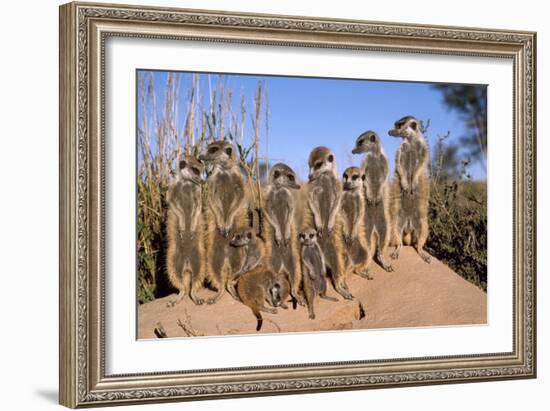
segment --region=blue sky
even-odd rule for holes
[[[270,110],[269,125],[269,157],[271,163],[284,162],[293,168],[303,180],[307,177],[307,158],[312,148],[321,145],[330,147],[335,153],[340,174],[347,166],[360,164],[361,156],[352,155],[351,151],[358,135],[367,130],[375,130],[381,137],[393,171],[394,156],[400,140],[389,136],[387,132],[396,120],[406,115],[413,115],[422,120],[430,119],[431,124],[427,134],[430,146],[434,147],[438,136],[451,132],[448,142],[457,142],[465,132],[463,122],[457,113],[448,109],[443,103],[442,94],[428,83],[395,82],[364,80],[330,79],[245,75],[223,75],[224,87],[233,90],[232,102],[235,113],[240,113],[240,96],[244,94],[248,116],[246,130],[249,135],[252,131],[250,116],[253,112],[254,98],[258,81],[262,81],[267,90]],[[208,104],[209,89],[217,88],[220,75],[210,74],[201,74],[199,87],[206,108]],[[182,129],[187,92],[191,83],[192,73],[180,73],[180,123],[177,128]],[[158,107],[162,107],[168,72],[154,71],[155,89]],[[485,171],[477,164],[473,164],[469,171],[474,179],[485,179]],[[143,113],[138,112],[138,122]]]

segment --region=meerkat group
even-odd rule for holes
[[[263,190],[265,223],[258,231],[247,216],[250,208],[250,195],[245,175],[240,168],[234,147],[229,141],[212,141],[199,157],[186,156],[179,162],[176,177],[167,194],[167,272],[170,282],[178,291],[177,297],[167,304],[173,307],[187,295],[196,304],[214,304],[227,292],[236,300],[249,307],[257,320],[256,330],[260,331],[263,321],[261,312],[275,313],[278,307],[287,309],[286,302],[292,301],[294,306],[307,305],[309,318],[315,318],[314,301],[316,296],[333,302],[338,299],[327,296],[327,281],[343,299],[354,299],[346,281],[352,273],[370,280],[369,268],[373,260],[389,273],[395,269],[385,258],[390,243],[396,247],[389,256],[397,261],[403,244],[414,246],[418,254],[428,264],[431,258],[424,248],[428,235],[428,216],[429,184],[427,170],[429,151],[418,120],[410,115],[395,122],[388,134],[403,140],[396,153],[394,179],[389,183],[389,164],[380,138],[375,131],[363,132],[356,140],[352,154],[363,155],[361,167],[348,167],[339,178],[334,152],[326,147],[314,147],[308,158],[309,176],[304,188],[298,183],[296,173],[287,164],[279,163],[272,167]],[[204,300],[196,292],[205,286],[215,291],[214,297]],[[306,201],[298,201],[302,192]]]

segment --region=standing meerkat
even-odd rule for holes
[[[326,147],[316,147],[310,154],[308,162],[309,167],[308,198],[309,213],[307,217],[308,223],[316,229],[319,244],[324,254],[326,263],[336,291],[347,299],[353,299],[346,282],[347,273],[343,259],[344,249],[342,242],[342,231],[341,222],[338,218],[342,192],[342,188],[337,173],[334,153]]]
[[[299,235],[301,246],[301,259],[304,273],[303,278],[303,286],[308,308],[309,316],[310,320],[315,318],[314,305],[315,296],[331,301],[337,301],[337,299],[326,295],[327,290],[326,277],[326,265],[324,255],[317,241],[317,233],[315,229],[311,228],[306,228]]]
[[[393,267],[385,259],[385,255],[389,242],[392,229],[391,220],[387,181],[389,172],[389,166],[388,161],[379,137],[374,131],[368,131],[361,134],[356,141],[355,147],[352,151],[353,154],[365,154],[361,167],[365,174],[364,187],[365,205],[364,222],[365,236],[371,255],[374,255],[377,261],[385,270],[389,272],[393,271]]]
[[[194,303],[199,305],[205,302],[196,295],[197,288],[201,287],[204,277],[204,268],[205,256],[203,227],[201,223],[202,199],[202,190],[204,167],[203,163],[191,156],[187,156],[178,163],[178,170],[175,182],[169,189],[167,195],[168,208],[167,229],[168,244],[167,255],[167,270],[169,281],[179,292],[175,300],[169,301],[168,306],[173,306],[178,303],[189,293],[190,297]]]
[[[429,151],[419,122],[415,117],[407,116],[395,122],[394,127],[387,132],[390,136],[402,138],[403,140],[396,154],[395,169],[395,177],[392,186],[392,205],[391,209],[394,222],[394,234],[396,247],[392,254],[392,258],[397,259],[403,244],[415,244],[415,248],[420,256],[426,263],[430,263],[430,255],[423,249],[429,233],[428,220],[429,182],[427,172],[427,167],[429,159]]]
[[[266,253],[266,246],[264,241],[258,237],[252,228],[248,228],[234,234],[230,242],[231,246],[236,247],[242,247],[244,250],[244,257],[242,267],[237,272],[233,273],[229,279],[228,278],[227,289],[235,299],[239,300],[238,296],[235,289],[235,285],[241,276],[253,270],[261,264],[265,267],[268,266],[267,262],[268,256]]]
[[[368,273],[368,267],[371,261],[371,254],[368,250],[368,246],[366,242],[364,222],[365,209],[364,190],[364,182],[366,175],[362,169],[357,167],[348,167],[343,174],[343,191],[341,203],[341,213],[343,224],[343,237],[348,257],[352,272],[364,278],[372,279]]]
[[[266,236],[271,252],[271,267],[277,273],[282,273],[287,276],[291,285],[291,295],[300,305],[304,305],[303,299],[299,294],[301,279],[301,273],[299,261],[299,251],[297,241],[297,231],[295,225],[295,201],[293,191],[301,189],[296,182],[296,173],[286,164],[278,163],[273,166],[269,175],[269,180],[265,190],[265,211],[264,215],[268,224],[265,228]]]
[[[284,275],[275,273],[261,264],[251,271],[241,276],[237,284],[237,289],[238,295],[243,304],[247,306],[251,309],[257,320],[256,331],[260,331],[263,323],[261,312],[265,312],[277,314],[277,306],[287,310],[285,302],[290,297],[290,285],[287,279]]]
[[[243,249],[230,246],[230,233],[246,227],[246,202],[245,181],[238,164],[234,148],[230,142],[224,141],[215,141],[208,145],[204,154],[199,157],[212,167],[211,173],[206,182],[206,188],[208,195],[208,210],[206,214],[207,228],[207,278],[209,282],[217,291],[216,296],[206,301],[210,304],[217,302],[224,294],[230,274],[239,270],[242,265]]]

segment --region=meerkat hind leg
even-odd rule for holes
[[[377,250],[376,255],[376,259],[377,259],[379,263],[386,272],[393,272],[394,270],[393,266],[391,264],[387,263],[383,255],[383,251],[381,250]]]
[[[177,295],[176,298],[171,300],[166,303],[167,307],[173,307],[181,302],[184,298],[186,294],[187,293],[183,290],[180,290]]]
[[[265,307],[260,307],[259,310],[265,312],[272,314],[277,314],[277,312],[278,312],[276,308],[267,307],[263,306]]]
[[[353,272],[360,277],[369,280],[373,280],[373,278],[370,274],[369,269],[365,267],[361,268],[355,268]]]
[[[350,292],[346,284],[341,282],[337,282],[334,287],[337,292],[345,299],[349,300],[353,300],[355,298],[354,297]]]
[[[321,293],[320,298],[325,300],[334,302],[338,302],[338,299],[334,297],[327,296],[326,294],[322,294]]]
[[[234,280],[228,282],[227,289],[228,292],[235,300],[240,302],[241,300],[239,296],[238,295],[236,288],[235,289],[236,281]]]

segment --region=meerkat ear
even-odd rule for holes
[[[180,170],[186,167],[186,162],[185,160],[181,160],[179,163],[179,168]]]
[[[342,176],[343,179],[347,179],[345,178],[347,177],[345,171]]]
[[[334,157],[331,153],[328,157],[328,161],[332,163],[334,159]]]
[[[279,178],[280,174],[281,173],[277,170],[275,170],[273,175],[275,179]]]
[[[413,121],[412,123],[411,121],[410,127],[414,130],[416,131],[417,129],[417,123]]]
[[[225,149],[225,153],[229,156],[231,156],[233,151],[232,147],[228,147]]]

